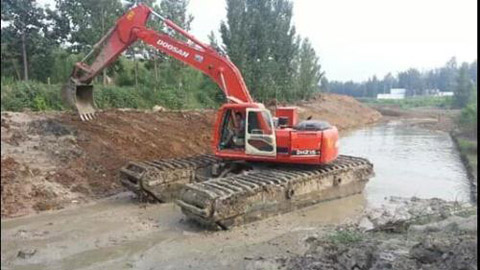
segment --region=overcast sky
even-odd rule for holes
[[[471,62],[477,58],[477,0],[322,0],[294,0],[294,22],[299,34],[310,39],[320,58],[320,62],[329,80],[347,80],[362,81],[375,74],[380,78],[390,71],[394,73],[413,67],[423,70],[441,66],[452,56],[456,56],[459,62],[466,61]],[[189,11],[194,17],[191,33],[206,42],[207,36],[212,29],[218,32],[220,22],[226,15],[225,0],[190,0]],[[53,3],[53,0],[39,0],[40,3]]]

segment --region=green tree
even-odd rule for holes
[[[22,58],[21,51],[16,50],[13,48],[18,48],[18,46],[13,46],[13,44],[18,43],[17,38],[16,40],[14,31],[7,31],[6,29],[2,29],[1,36],[1,64],[2,78],[6,77],[15,78],[21,81],[22,77],[22,64],[21,66]]]
[[[399,87],[407,89],[409,95],[414,96],[418,95],[423,93],[424,87],[424,86],[421,73],[416,69],[412,68],[404,72],[400,72],[398,76],[399,83]]]
[[[388,93],[390,88],[400,87],[408,89],[407,95],[419,95],[426,94],[425,89],[438,89],[441,91],[455,91],[457,83],[458,68],[455,57],[452,57],[443,67],[421,72],[413,68],[400,72],[397,77],[389,73],[380,81],[376,83],[374,78],[358,83],[350,81],[344,82],[334,81],[330,82],[330,88],[333,92],[357,97],[366,95],[374,97],[374,92]],[[467,75],[473,82],[475,87],[477,83],[477,59],[468,65]]]
[[[1,3],[1,17],[2,21],[8,23],[7,27],[2,28],[2,73],[5,67],[8,71],[8,63],[10,62],[17,76],[20,73],[16,65],[20,62],[22,63],[24,80],[29,80],[29,68],[31,68],[31,57],[40,50],[45,49],[44,44],[39,44],[39,41],[45,41],[42,38],[42,30],[46,30],[44,22],[45,16],[44,10],[37,5],[36,1],[28,0],[3,0]],[[20,56],[21,61],[17,61]],[[4,66],[4,61],[6,61]]]
[[[365,85],[367,94],[365,94],[369,97],[376,97],[379,92],[380,87],[380,83],[375,75],[370,79],[369,78]]]
[[[88,52],[92,47],[96,43],[100,40],[115,23],[118,18],[122,15],[123,9],[119,0],[104,0],[100,1],[94,0],[56,0],[56,7],[57,13],[55,17],[57,19],[56,28],[58,35],[70,44],[69,49],[73,52]]]
[[[478,73],[477,68],[477,60],[473,61],[470,65],[469,70],[469,75],[475,84],[477,84],[477,75],[478,77],[477,71]]]
[[[438,88],[442,91],[454,91],[456,83],[456,79],[458,70],[456,58],[452,57],[445,65],[445,66],[440,69],[439,73],[438,84]]]
[[[320,80],[320,91],[325,92],[329,92],[330,90],[330,86],[329,81],[326,76],[322,76],[322,78]]]
[[[293,3],[289,1],[272,1],[271,28],[269,49],[272,55],[269,59],[276,69],[271,70],[274,84],[274,92],[273,94],[276,99],[291,99],[292,88],[295,87],[295,79],[298,68],[296,59],[299,53],[300,38],[297,36],[295,27],[292,23],[293,7]],[[305,50],[312,56],[311,60],[303,59],[298,63],[304,63],[306,68],[308,61],[313,67],[308,71],[311,75],[312,81],[315,75],[314,66],[318,64],[318,58],[315,53],[308,40],[305,40]],[[318,87],[320,78],[318,79],[313,87],[305,89],[307,93],[316,91]],[[310,93],[305,95],[309,97]]]
[[[460,68],[458,73],[456,86],[454,94],[454,105],[458,108],[462,108],[466,106],[475,92],[474,85],[468,74],[469,70],[469,67],[467,63],[464,63]]]
[[[187,13],[187,9],[189,0],[162,0],[160,3],[160,9],[163,16],[171,20],[176,24],[187,31],[191,30],[191,24],[194,18],[192,15]],[[175,32],[171,32],[172,34]]]
[[[107,33],[110,28],[114,26],[118,17],[122,15],[123,9],[119,0],[104,0],[100,1],[92,0],[56,0],[56,12],[51,12],[52,17],[56,20],[54,31],[57,37],[62,40],[69,43],[68,50],[74,53],[86,53],[91,50],[96,43]],[[107,77],[107,68],[103,72],[103,81],[105,84]]]
[[[273,98],[286,100],[302,96],[297,94],[298,81],[297,77],[300,63],[298,58],[300,39],[296,34],[295,28],[292,24],[292,17],[293,3],[287,0],[227,0],[227,20],[221,23],[220,30],[222,41],[230,58],[240,70],[254,98],[264,101]]]
[[[226,22],[222,20],[220,27],[221,38],[225,47],[225,50],[232,62],[239,68],[246,79],[250,75],[246,73],[247,63],[247,52],[248,44],[247,40],[248,26],[248,22],[246,18],[246,0],[226,0],[226,7],[227,11],[226,18]]]
[[[382,90],[381,88],[382,93],[390,93],[390,89],[396,87],[397,81],[395,77],[390,73],[389,73],[385,75],[382,82]]]
[[[188,0],[162,0],[160,3],[159,10],[162,15],[163,16],[171,20],[176,24],[187,31],[189,31],[191,27],[191,23],[193,20],[193,16],[187,13]],[[159,55],[164,67],[167,68],[173,69],[173,71],[180,75],[184,74],[186,65],[175,59],[165,54]],[[172,29],[163,26],[160,30],[171,35],[176,39],[185,41],[186,38],[177,33]],[[175,76],[179,79],[174,82],[177,84],[182,84],[182,76]]]
[[[309,38],[305,38],[302,43],[299,55],[299,67],[297,79],[298,83],[297,87],[301,95],[301,98],[306,99],[310,98],[314,92],[318,89],[319,83],[322,78],[324,73],[320,71],[321,67],[317,60],[319,60],[315,52],[308,39]]]

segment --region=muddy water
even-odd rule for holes
[[[291,253],[300,254],[307,250],[304,241],[307,237],[321,234],[323,225],[339,223],[359,214],[365,206],[365,199],[361,194],[339,200],[327,202],[316,206],[225,231],[216,232],[206,231],[184,220],[179,208],[171,204],[141,205],[127,194],[88,206],[3,221],[1,236],[2,269],[265,269],[266,266],[255,260],[261,257],[274,257]],[[18,251],[35,249],[36,253],[28,258],[18,258]]]
[[[466,171],[453,142],[448,133],[428,130],[409,125],[406,119],[402,121],[394,121],[384,124],[355,131],[342,138],[340,146],[343,154],[366,157],[373,163],[376,176],[370,180],[365,189],[365,195],[369,205],[377,206],[383,202],[385,197],[392,196],[431,198],[435,197],[448,200],[470,201],[470,189]]]
[[[260,259],[293,254],[302,254],[306,249],[305,238],[322,234],[323,226],[341,223],[357,217],[368,204],[376,205],[382,202],[384,197],[391,195],[429,197],[464,200],[468,199],[468,188],[465,173],[448,135],[408,127],[396,122],[356,131],[341,139],[342,153],[368,157],[375,165],[376,177],[370,181],[364,194],[319,204],[312,207],[232,229],[228,231],[214,232],[206,231],[186,221],[178,208],[171,204],[139,205],[129,192],[89,205],[21,218],[1,221],[1,269],[230,269],[270,269],[269,261]],[[18,256],[19,251],[34,252],[32,256],[24,258]]]

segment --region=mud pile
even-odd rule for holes
[[[304,119],[309,116],[313,116],[313,119],[319,119],[326,120],[337,127],[340,130],[350,129],[356,127],[374,123],[379,120],[382,116],[379,112],[359,102],[352,97],[332,94],[319,94],[310,101],[308,102],[303,102],[298,104],[299,108],[300,119]]]
[[[118,181],[119,169],[129,161],[180,157],[209,152],[211,143],[215,112],[211,110],[176,112],[159,110],[147,111],[125,110],[110,110],[97,113],[98,117],[94,121],[82,122],[77,115],[70,112],[21,113],[1,112],[1,187],[2,217],[7,217],[23,215],[37,211],[61,208],[72,203],[78,203],[114,194],[123,190]],[[313,118],[326,120],[338,126],[340,130],[364,125],[380,119],[379,113],[357,102],[352,98],[328,94],[319,96],[310,102],[299,104],[300,120],[312,114]]]
[[[364,239],[356,243],[349,243],[335,244],[331,242],[313,242],[311,249],[305,257],[298,257],[290,260],[286,269],[354,269],[376,270],[391,269],[426,269],[439,270],[462,269],[476,269],[477,259],[476,250],[477,242],[477,238],[475,234],[445,235],[436,234],[432,234],[418,241],[403,242],[398,236],[387,239]]]
[[[211,139],[210,131],[213,121],[213,111],[183,113],[177,112],[152,113],[121,111],[107,111],[99,114],[99,118],[94,121],[82,122],[74,115],[70,113],[2,113],[1,130],[1,166],[1,186],[2,216],[14,216],[27,214],[36,211],[62,208],[66,204],[81,202],[113,194],[123,190],[117,180],[118,170],[130,160],[137,160],[191,155],[208,151]]]
[[[437,199],[423,200],[414,198],[413,200],[394,198],[393,203],[394,207],[369,210],[364,217],[375,215],[378,222],[374,222],[368,232],[357,223],[338,227],[332,232],[321,238],[310,238],[306,240],[309,250],[303,255],[277,259],[280,269],[367,269],[375,270],[380,269],[476,269],[477,259],[477,231],[476,208],[466,205],[460,205],[454,202],[447,202]]]

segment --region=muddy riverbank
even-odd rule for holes
[[[220,232],[206,231],[185,219],[173,204],[139,204],[128,194],[122,194],[90,205],[2,221],[2,269],[214,269],[353,269],[346,266],[369,266],[359,269],[386,269],[382,268],[368,268],[389,263],[396,269],[417,269],[422,266],[426,269],[461,269],[457,268],[434,268],[447,260],[452,265],[465,265],[467,270],[476,264],[476,208],[469,205],[435,199],[428,200],[393,198],[384,201],[383,207],[367,208],[363,194],[324,203],[262,221]],[[418,259],[409,257],[410,252],[418,252]],[[430,265],[425,265],[424,256]],[[320,264],[328,268],[317,268]]]
[[[451,130],[450,135],[456,146],[456,147],[460,154],[461,160],[465,167],[466,168],[471,187],[471,195],[472,199],[476,204],[477,200],[477,195],[478,189],[477,185],[478,181],[477,182],[478,177],[477,166],[477,160],[476,156],[477,152],[476,147],[477,142],[475,141],[463,138],[459,133]],[[469,149],[470,148],[462,145],[465,141],[475,145],[475,150]]]
[[[456,119],[460,114],[460,110],[451,110],[429,107],[423,107],[407,109],[403,109],[395,105],[371,105],[369,106],[382,114],[382,121],[387,122],[393,120],[406,119],[410,121],[410,125],[436,131],[451,132],[456,126]]]
[[[477,219],[475,207],[458,205],[435,199],[430,200],[391,198],[389,207],[374,209],[367,212],[358,223],[340,226],[330,230],[322,236],[305,239],[309,246],[308,250],[302,255],[277,258],[272,261],[280,269],[368,269],[374,270],[387,269],[430,269],[440,270],[463,269],[477,269]]]

